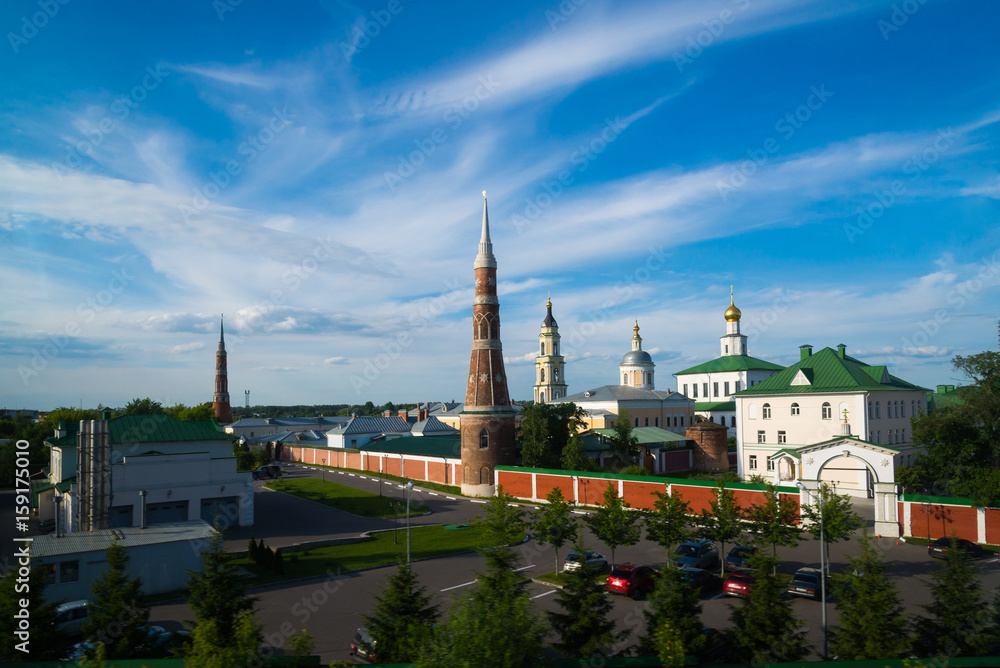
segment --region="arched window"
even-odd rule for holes
[[[915,417],[917,416],[916,401],[912,399],[911,404],[911,415]]]
[[[553,354],[555,355],[559,355],[559,343],[560,342],[556,341],[552,343],[553,349]]]
[[[488,485],[493,483],[490,468],[485,466],[480,469],[480,484]]]
[[[559,382],[559,369],[557,368],[553,370],[553,376],[554,382]]]
[[[880,401],[876,401],[875,404],[875,417],[880,420]]]
[[[832,419],[832,410],[830,402],[824,402],[822,405],[822,419]]]
[[[540,390],[539,395],[539,400],[540,404],[545,402],[545,392]]]
[[[800,414],[800,408],[798,403],[793,402],[791,405],[791,415],[796,416]]]
[[[899,402],[899,413],[900,417],[904,417],[906,416],[905,409],[905,400]]]
[[[756,419],[756,405],[751,403],[748,407],[748,419]]]
[[[623,373],[623,377],[622,382],[623,385],[628,385],[628,375],[627,373]]]
[[[488,448],[489,444],[489,439],[487,431],[484,429],[482,429],[479,436],[480,444],[480,448],[484,449]]]
[[[873,406],[873,402],[869,400],[868,405],[868,414],[870,419],[873,419],[875,415],[874,412]]]
[[[541,369],[540,370],[540,382],[543,383],[545,382],[545,369],[543,368]]]
[[[543,355],[545,354],[545,346],[544,342],[540,342],[540,354]]]
[[[734,414],[732,417],[731,415],[731,422],[730,427],[735,428],[736,426],[736,419]]]
[[[763,419],[771,419],[771,408],[769,403],[764,403],[762,410],[762,415]]]

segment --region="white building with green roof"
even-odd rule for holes
[[[812,345],[801,345],[799,362],[736,394],[738,471],[742,477],[758,474],[784,484],[805,480],[829,484],[840,493],[856,496],[875,496],[877,483],[888,484],[894,481],[894,467],[910,464],[914,453],[909,426],[909,418],[926,409],[925,401],[928,390],[891,375],[884,365],[869,365],[846,354],[846,345],[840,344],[836,349],[824,348],[813,355]],[[807,452],[822,445],[841,441],[851,440],[851,447],[819,448],[831,456],[820,461]]]
[[[675,373],[679,393],[695,400],[695,416],[727,426],[729,437],[737,437],[737,421],[736,406],[733,396],[744,389],[753,387],[786,367],[748,355],[747,336],[740,333],[741,311],[734,305],[731,293],[731,302],[724,315],[727,325],[726,334],[720,338],[720,357]]]

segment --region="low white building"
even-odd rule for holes
[[[58,525],[64,533],[84,530],[92,526],[111,528],[141,526],[144,511],[147,526],[202,519],[211,524],[217,521],[227,525],[253,525],[253,489],[250,473],[237,471],[237,461],[233,454],[233,437],[219,431],[215,421],[182,421],[163,415],[126,415],[115,418],[67,425],[62,422],[56,436],[45,441],[50,447],[50,470],[48,483],[35,487],[39,520],[53,520],[57,502],[59,507]],[[92,447],[97,454],[93,457],[80,457],[81,447],[85,450]],[[102,438],[88,445],[87,433],[101,434]]]
[[[458,430],[442,422],[432,415],[428,417],[425,410],[420,410],[416,416],[410,416],[407,411],[402,411],[397,415],[388,414],[381,416],[355,416],[342,426],[326,431],[327,447],[348,448],[359,448],[375,441],[383,441],[406,436],[446,436],[456,434]]]
[[[875,474],[875,470],[909,465],[916,451],[911,442],[910,418],[925,409],[927,390],[891,375],[885,366],[867,364],[845,354],[846,346],[839,344],[836,349],[825,348],[814,354],[810,345],[801,345],[799,362],[736,395],[738,454],[738,473],[744,477],[757,474],[784,484],[804,479],[827,483],[840,493],[857,496],[874,496],[876,482],[891,482],[895,478]],[[802,472],[817,458],[807,452],[811,448],[827,449],[825,445],[847,436],[852,442],[849,455],[824,459],[822,468],[809,469],[807,477]],[[858,455],[871,452],[869,460]]]

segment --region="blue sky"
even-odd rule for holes
[[[950,358],[996,348],[1000,308],[1000,41],[1000,13],[990,3],[761,0],[524,3],[292,2],[79,3],[6,2],[0,10],[0,83],[5,101],[0,129],[0,406],[122,405],[135,396],[192,404],[211,400],[219,314],[226,313],[231,400],[265,404],[462,401],[470,348],[473,271],[485,188],[499,269],[503,344],[512,398],[530,398],[537,338],[549,291],[563,337],[571,393],[617,381],[617,363],[629,347],[633,316],[657,365],[658,390],[677,386],[671,373],[717,356],[731,284],[753,356],[792,364],[803,342],[819,347],[846,343],[850,354],[926,386],[957,381]]]

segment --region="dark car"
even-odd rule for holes
[[[725,560],[727,566],[733,569],[742,568],[746,567],[751,556],[757,552],[757,546],[751,546],[737,545],[731,549]]]
[[[707,591],[716,588],[719,584],[719,578],[715,572],[689,566],[680,566],[679,570],[682,580],[689,589],[698,589],[703,591]]]
[[[678,564],[706,569],[713,569],[719,566],[719,551],[712,542],[706,539],[702,539],[683,543],[675,550],[674,559]]]
[[[354,638],[351,644],[351,654],[368,660],[374,663],[377,659],[375,653],[375,649],[376,641],[373,639],[367,626],[360,626],[357,630]]]
[[[723,588],[723,593],[727,596],[746,598],[750,596],[754,582],[755,572],[750,569],[737,569],[729,574],[724,583]]]
[[[822,583],[823,573],[818,568],[800,568],[794,575],[787,588],[788,594],[796,596],[811,598],[815,600],[822,600]]]
[[[281,468],[277,465],[264,465],[259,467],[252,472],[252,477],[257,480],[264,479],[273,479],[281,477]]]
[[[619,565],[613,569],[607,579],[606,587],[609,591],[626,595],[639,600],[645,594],[652,590],[655,580],[660,574],[657,570],[650,566],[625,563]]]
[[[928,546],[928,554],[932,557],[945,559],[954,539],[956,549],[960,551],[965,558],[970,559],[977,559],[992,554],[974,542],[964,539],[942,538],[938,538]]]

